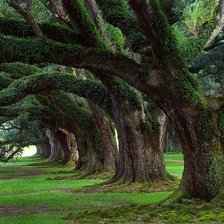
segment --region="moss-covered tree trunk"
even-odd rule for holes
[[[115,134],[113,129],[112,122],[109,118],[98,106],[93,103],[89,102],[90,107],[93,113],[94,121],[96,127],[102,144],[103,154],[103,161],[104,169],[107,171],[114,171],[115,169],[115,163],[117,159],[118,155],[118,151],[116,143]]]
[[[60,143],[62,147],[63,151],[63,157],[61,163],[64,165],[70,162],[76,164],[77,160],[77,152],[76,154],[77,148],[74,136],[70,133],[69,133],[65,130],[58,129],[56,133],[56,136]]]
[[[42,143],[44,144],[40,144],[36,145],[37,149],[37,153],[36,154],[42,158],[48,158],[50,155],[50,147],[49,143]]]
[[[87,152],[87,145],[86,140],[83,135],[79,134],[76,135],[77,142],[77,146],[78,154],[79,154],[77,163],[75,168],[77,171],[81,171],[86,169]]]
[[[89,175],[102,172],[104,171],[103,161],[98,154],[94,144],[87,131],[87,134],[83,135],[76,136],[78,149],[79,155],[78,161],[76,166],[76,170],[82,171],[86,172],[87,175]]]
[[[145,115],[143,110],[139,110],[134,107],[130,102],[119,101],[112,97],[113,111],[116,128],[118,133],[119,147],[119,160],[117,164],[116,171],[115,175],[112,182],[121,183],[127,183],[160,180],[165,180],[168,176],[165,170],[165,168],[161,149],[159,148],[159,144],[154,145],[152,141],[154,136],[150,136],[149,127],[145,119]]]
[[[175,107],[179,109],[169,110],[169,116],[175,129],[182,148],[182,151],[184,155],[184,170],[183,175],[179,189],[181,193],[181,197],[198,198],[209,201],[215,197],[220,193],[223,182],[224,167],[223,165],[224,160],[223,147],[221,143],[220,132],[218,128],[218,119],[217,112],[209,112],[205,109],[199,112],[189,106],[182,107]],[[168,111],[168,108],[164,109]]]
[[[46,132],[46,134],[49,140],[50,148],[50,154],[48,158],[51,160],[56,161],[60,161],[62,158],[62,150],[60,142],[59,142],[52,132],[48,129]]]
[[[102,160],[101,160],[95,151],[90,142],[88,142],[87,151],[87,157],[86,170],[87,174],[91,175],[92,174],[100,173],[104,171],[105,171],[104,168]]]
[[[185,62],[193,59],[197,54],[202,52],[215,24],[214,17],[218,11],[215,4],[205,4],[204,9],[211,17],[211,21],[207,22],[209,29],[202,29],[204,32],[197,38],[201,41],[189,41],[183,48],[179,48],[171,26],[168,22],[166,15],[164,14],[159,1],[153,0],[149,2],[145,1],[140,1],[130,0],[130,4],[138,19],[138,21],[151,45],[152,50],[159,63],[158,64],[161,69],[161,76],[158,72],[157,82],[162,81],[157,87],[157,94],[154,96],[148,92],[159,107],[164,111],[171,121],[176,132],[184,154],[184,171],[182,180],[179,189],[185,197],[209,200],[215,197],[219,194],[223,181],[223,147],[221,144],[220,135],[217,131],[217,114],[214,116],[209,107],[209,102],[201,94],[198,88],[198,84],[193,77],[188,71],[188,67]],[[221,99],[223,105],[223,95]],[[218,105],[217,101],[214,105]]]

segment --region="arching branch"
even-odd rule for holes
[[[53,40],[65,43],[71,43],[82,44],[83,42],[81,36],[78,32],[71,29],[65,26],[60,25],[52,23],[38,23],[38,25],[42,31],[45,37],[46,37]],[[0,18],[0,33],[1,33],[5,35],[9,35],[17,37],[34,37],[36,36],[34,32],[30,26],[24,21],[9,19]]]
[[[219,11],[217,17],[215,26],[212,32],[211,33],[209,38],[205,46],[205,48],[209,47],[214,41],[217,36],[223,28],[224,26],[224,0],[219,0]]]
[[[166,67],[171,65],[170,64],[177,60],[174,59],[178,56],[174,37],[173,36],[171,28],[166,17],[162,11],[159,1],[155,0],[148,1],[144,0],[129,0],[130,4],[137,17],[140,24],[146,36],[151,44],[153,51],[156,56]]]
[[[48,92],[56,89],[60,89],[66,92],[76,94],[82,97],[88,98],[97,104],[105,108],[105,107],[109,106],[109,97],[106,89],[100,82],[96,81],[85,80],[78,78],[76,78],[70,75],[60,74],[50,74],[36,75],[22,78],[14,82],[7,88],[1,91],[0,92],[0,105],[3,106],[9,105],[15,103],[19,101],[28,95],[32,94],[36,94],[40,92]]]
[[[37,37],[43,37],[43,34],[39,26],[35,21],[35,19],[33,15],[27,11],[25,10],[18,4],[13,0],[7,0],[8,4],[16,10],[27,22],[31,27],[32,28],[34,32]]]

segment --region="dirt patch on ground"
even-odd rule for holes
[[[0,205],[0,216],[9,216],[13,215],[11,216],[22,215],[26,215],[28,213],[27,210],[26,210],[20,206],[18,205]]]
[[[20,178],[26,176],[30,176],[43,174],[44,172],[44,170],[39,170],[34,168],[30,168],[16,167],[17,168],[14,167],[10,168],[1,168],[2,175],[1,173],[0,178],[0,180],[5,180],[9,179]]]
[[[48,208],[48,205],[46,204],[44,204],[40,207],[35,207],[27,209],[23,207],[21,206],[23,205],[0,205],[0,217],[3,216],[13,216],[24,215],[28,215],[44,213],[53,213],[59,211],[63,211],[66,209],[62,208],[55,208],[57,209]]]

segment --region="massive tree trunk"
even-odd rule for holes
[[[102,147],[103,153],[103,162],[104,170],[107,171],[114,171],[115,169],[115,163],[117,159],[118,153],[118,151],[116,143],[115,134],[112,126],[112,122],[106,113],[97,105],[90,100],[84,101],[85,103],[87,103],[91,110],[93,115],[93,124],[95,127],[98,133]],[[82,77],[85,81],[86,77],[86,71],[82,69],[75,69],[75,73],[78,77]]]
[[[144,181],[165,180],[168,176],[165,170],[165,168],[161,148],[159,148],[159,144],[154,145],[152,141],[155,136],[150,135],[152,133],[145,119],[146,119],[145,115],[143,110],[136,109],[130,102],[119,101],[112,97],[113,111],[116,128],[118,133],[119,147],[119,161],[116,168],[116,172],[112,182],[123,183],[130,183],[140,181],[140,182]]]
[[[220,192],[223,181],[223,173],[224,169],[223,165],[224,159],[223,154],[224,150],[221,144],[221,140],[217,122],[217,112],[210,112],[203,110],[200,112],[190,106],[177,107],[177,105],[174,107],[167,104],[164,108],[172,123],[175,128],[179,140],[181,145],[184,156],[184,172],[179,189],[181,192],[181,197],[198,198],[203,199],[208,201],[214,198]]]
[[[60,143],[62,147],[63,151],[63,157],[61,163],[64,165],[70,162],[75,164],[76,165],[78,159],[77,154],[77,146],[74,135],[65,130],[60,129],[56,131],[56,136]]]
[[[103,160],[99,158],[98,152],[90,138],[89,134],[85,134],[87,135],[81,136],[82,135],[76,136],[78,149],[79,154],[79,158],[77,163],[76,170],[82,171],[86,172],[87,175],[91,175],[97,173],[103,172],[104,171]]]
[[[102,160],[100,160],[97,154],[94,150],[94,149],[89,141],[87,148],[88,146],[87,151],[87,163],[86,170],[87,174],[92,175],[90,174],[101,173],[103,170],[104,172],[104,168],[103,165]]]
[[[47,128],[46,135],[48,137],[50,146],[50,152],[49,159],[55,161],[60,161],[62,158],[62,151],[60,142],[59,142],[52,132],[48,129]]]
[[[113,130],[112,123],[109,118],[98,106],[93,103],[89,102],[90,107],[93,113],[94,121],[97,131],[98,131],[102,146],[103,152],[103,161],[104,169],[107,171],[114,171],[115,169],[115,163],[117,159],[118,155],[118,151],[116,143],[115,134],[115,130]]]
[[[36,155],[41,157],[42,158],[48,158],[50,155],[50,151],[51,153],[50,148],[50,144],[48,143],[42,143],[44,144],[40,144],[36,145],[37,149],[37,151]]]

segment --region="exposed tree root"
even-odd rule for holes
[[[178,185],[178,181],[173,181],[155,180],[157,181],[145,182],[135,182],[133,183],[127,182],[123,184],[120,184],[120,182],[109,183],[108,181],[102,183],[97,185],[92,186],[88,186],[78,190],[76,192],[90,193],[91,192],[105,192],[103,193],[110,192],[120,193],[125,192],[151,192],[168,191],[172,192]]]

